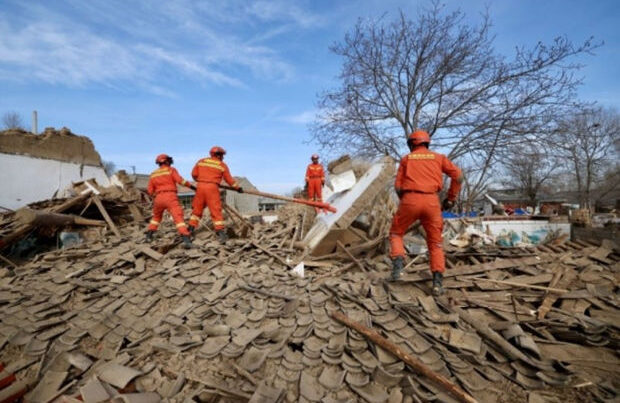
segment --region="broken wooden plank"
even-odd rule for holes
[[[566,268],[565,270],[561,271],[556,271],[557,277],[554,277],[549,285],[567,287],[577,275],[574,269],[570,268]],[[538,320],[543,319],[550,310],[552,306],[558,298],[557,294],[549,294],[544,298],[542,303],[538,310]]]
[[[137,249],[141,252],[141,253],[157,261],[159,261],[163,258],[163,254],[160,253],[145,245],[144,245]]]

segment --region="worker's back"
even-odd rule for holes
[[[148,185],[147,190],[149,194],[157,193],[167,191],[177,191],[176,183],[180,181],[177,178],[179,175],[175,168],[168,166],[164,165],[151,173]]]
[[[442,176],[443,172],[453,179],[459,178],[461,172],[445,155],[434,152],[425,147],[421,146],[416,148],[401,159],[396,181],[396,187],[405,191],[409,191],[425,193],[438,193],[442,188],[443,180]]]

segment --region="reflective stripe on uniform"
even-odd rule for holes
[[[167,170],[163,172],[157,172],[152,173],[150,177],[153,178],[166,175],[171,175],[171,172]]]
[[[190,220],[198,220],[196,221],[200,220],[200,217],[199,217],[195,215],[191,215]]]
[[[236,181],[235,181],[232,186],[233,187],[239,187],[239,183]]]
[[[220,163],[213,161],[204,160],[200,162],[199,161],[198,166],[205,167],[209,167],[217,169],[221,171],[225,171],[225,170],[221,165]]]
[[[419,160],[426,160],[435,159],[435,154],[427,153],[429,154],[416,153],[412,153],[408,155],[408,159]]]
[[[224,225],[225,223],[225,221],[213,221],[213,224],[216,225]]]
[[[177,223],[176,226],[177,228],[182,227],[186,227],[187,225],[183,222],[179,223]]]
[[[151,220],[150,223],[152,225],[158,226],[160,223],[159,221]]]

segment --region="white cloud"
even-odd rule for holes
[[[281,118],[282,121],[298,124],[308,124],[314,121],[316,118],[317,110],[308,110],[295,115],[286,116]]]
[[[324,22],[321,17],[298,6],[295,2],[286,0],[280,1],[269,0],[271,1],[254,1],[249,7],[249,11],[258,18],[267,22],[274,21],[284,21],[291,22],[302,27],[307,28],[320,25]]]
[[[39,81],[70,86],[82,86],[93,83],[116,87],[134,87],[145,89],[157,95],[174,96],[174,90],[165,84],[175,73],[195,82],[222,86],[245,87],[251,80],[286,81],[294,77],[294,68],[282,55],[266,44],[269,40],[286,32],[291,27],[311,28],[321,23],[320,17],[288,1],[254,2],[235,0],[223,2],[193,2],[186,0],[171,0],[164,2],[109,0],[105,2],[85,2],[81,0],[67,0],[67,4],[51,3],[34,3],[8,0],[11,11],[0,14],[0,80]]]

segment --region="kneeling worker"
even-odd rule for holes
[[[432,290],[434,295],[439,295],[443,293],[442,282],[442,274],[445,270],[445,259],[442,247],[442,233],[443,223],[441,212],[452,208],[460,190],[463,179],[461,170],[444,155],[429,150],[430,138],[429,134],[422,130],[417,130],[409,135],[407,143],[411,152],[402,158],[398,170],[395,182],[395,188],[400,200],[398,209],[394,217],[390,231],[391,254],[393,267],[392,272],[392,280],[398,280],[404,267],[405,251],[403,243],[403,236],[412,223],[419,219],[426,233],[426,239],[430,257],[430,268],[433,275],[433,283]],[[440,207],[438,193],[442,188],[442,173],[447,174],[451,179],[449,190],[446,198]]]
[[[177,194],[177,184],[196,189],[194,185],[183,179],[172,165],[173,161],[172,157],[165,154],[159,154],[155,161],[160,167],[151,173],[147,188],[148,195],[155,196],[153,204],[153,216],[148,227],[146,238],[148,242],[152,242],[153,234],[157,229],[162,219],[164,210],[168,210],[172,217],[183,240],[184,246],[187,249],[191,247],[190,234],[184,220],[183,210],[179,202]]]
[[[198,183],[196,194],[193,201],[193,208],[192,215],[189,222],[189,229],[193,233],[199,222],[202,216],[205,206],[208,206],[213,224],[220,243],[225,243],[227,239],[222,211],[222,204],[220,196],[219,186],[223,178],[230,186],[243,193],[243,190],[231,175],[228,167],[223,161],[226,152],[222,147],[215,146],[210,149],[210,157],[199,160],[194,167],[192,171],[192,176]]]

